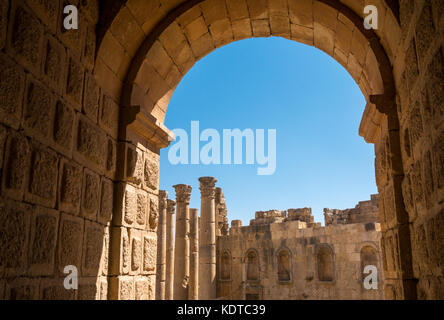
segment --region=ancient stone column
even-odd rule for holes
[[[189,300],[198,300],[199,296],[198,294],[199,282],[199,220],[198,209],[190,209],[190,249],[191,253],[190,262],[190,278],[188,294]]]
[[[176,222],[175,254],[174,277],[174,300],[184,300],[188,299],[188,285],[190,273],[189,272],[190,246],[189,236],[190,228],[189,221],[190,217],[189,208],[190,197],[192,188],[188,185],[181,184],[173,186],[176,192],[176,203],[177,207]]]
[[[200,261],[199,272],[199,299],[203,300],[216,299],[216,223],[215,200],[215,195],[216,191],[215,186],[217,179],[212,177],[199,177],[201,194],[201,214],[199,244],[199,257]]]
[[[167,202],[167,208],[166,231],[166,274],[165,297],[166,300],[174,300],[174,258],[175,254],[174,245],[174,229],[175,213],[175,209],[176,201],[168,199]]]
[[[156,300],[165,300],[165,290],[166,268],[166,252],[167,238],[166,240],[167,232],[167,204],[168,192],[160,189],[159,194],[159,212],[158,223],[157,238],[158,236],[157,245],[157,263],[156,286]]]

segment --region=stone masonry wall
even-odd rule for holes
[[[223,253],[228,252],[231,258],[231,279],[224,279],[218,278],[218,296],[222,299],[246,299],[250,296],[260,299],[289,299],[299,300],[308,299],[312,300],[321,299],[383,299],[383,275],[379,243],[381,235],[379,225],[373,223],[374,229],[366,228],[364,224],[337,225],[324,227],[305,228],[305,223],[298,221],[286,221],[288,222],[240,227],[232,226],[229,236],[218,237],[219,265]],[[361,249],[366,246],[370,246],[375,249],[378,254],[378,267],[379,277],[378,290],[367,290],[363,286],[360,255]],[[327,245],[333,252],[334,277],[332,281],[321,281],[318,276],[316,255],[319,248]],[[256,251],[259,258],[259,280],[248,280],[246,276],[246,254],[251,250]],[[279,281],[278,274],[278,254],[283,249],[288,250],[290,258],[290,281]]]

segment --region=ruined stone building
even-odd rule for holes
[[[256,212],[255,219],[251,220],[249,226],[242,227],[240,220],[233,220],[229,234],[217,238],[218,264],[218,297],[225,299],[384,299],[383,285],[384,281],[380,244],[381,235],[378,215],[377,196],[372,196],[372,200],[360,203],[356,208],[342,211],[325,209],[326,226],[322,227],[320,223],[315,223],[310,208],[266,211]],[[367,290],[363,285],[364,267],[368,265],[374,265],[378,271],[378,289]]]
[[[326,212],[327,227],[303,227],[305,221],[291,221],[228,229],[223,202],[218,200],[211,181],[202,180],[200,221],[187,202],[188,188],[177,185],[175,203],[159,191],[159,152],[175,138],[164,124],[169,101],[178,83],[197,61],[226,44],[247,38],[277,36],[311,45],[327,53],[347,70],[360,87],[366,102],[359,133],[375,149],[375,176],[379,194],[380,240],[384,281],[383,287],[385,299],[444,299],[444,20],[444,2],[440,0],[108,0],[0,0],[0,299],[155,299],[157,288],[165,288],[165,294],[180,284],[161,277],[173,272],[171,264],[159,271],[157,256],[171,257],[184,248],[174,263],[190,267],[181,271],[182,288],[190,288],[189,297],[215,298],[218,286],[215,239],[229,237],[235,250],[235,237],[249,236],[249,228],[261,230],[257,237],[277,251],[284,243],[292,256],[283,255],[281,261],[292,261],[291,283],[286,286],[289,297],[299,298],[296,293],[304,281],[295,262],[302,250],[314,250],[323,237],[335,237],[326,231],[340,228],[356,234],[356,243],[375,233],[359,221],[359,215]],[[174,210],[176,217],[190,222],[177,230],[174,253],[171,237],[158,243],[158,232],[169,235]],[[366,29],[364,25],[364,5],[374,4],[378,10],[378,29]],[[78,290],[66,290],[63,285],[65,266],[75,266],[78,271]],[[66,29],[64,7],[72,3],[78,10],[78,29]],[[264,298],[273,294],[276,274],[269,273],[262,281],[270,281],[269,291],[244,292]],[[288,227],[300,236],[280,240],[274,236],[274,230]],[[308,298],[314,297],[319,273],[314,267],[313,280],[306,286]],[[312,232],[313,243],[305,246],[297,241]],[[236,293],[238,280],[232,275],[233,287],[219,289]],[[257,260],[261,267],[264,255],[258,250]],[[321,249],[321,256],[328,261],[329,251]],[[358,291],[337,291],[355,296]],[[183,296],[186,290],[177,290]]]

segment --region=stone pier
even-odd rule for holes
[[[174,255],[175,251],[174,244],[174,229],[175,213],[175,209],[176,201],[168,199],[167,202],[167,208],[166,231],[166,274],[165,297],[166,300],[174,300]]]
[[[189,300],[198,300],[199,296],[199,234],[199,220],[198,209],[190,209],[190,249],[191,253],[190,262],[190,280],[189,285],[188,296]]]
[[[192,187],[188,185],[181,184],[173,186],[176,192],[176,203],[177,207],[176,224],[175,252],[174,293],[174,300],[184,300],[188,299],[188,285],[190,273],[189,271],[190,263],[189,265],[190,255],[190,244],[189,237],[190,227],[189,223],[190,215],[189,205]]]
[[[159,212],[158,223],[157,238],[158,236],[157,245],[158,243],[157,252],[157,259],[156,294],[156,300],[165,300],[165,290],[166,268],[166,264],[167,228],[167,204],[168,192],[160,189],[159,194]]]
[[[215,200],[216,189],[215,186],[217,179],[212,177],[199,177],[201,196],[201,210],[200,233],[199,240],[200,238],[199,253],[200,257],[199,276],[200,283],[199,294],[199,299],[203,300],[216,299],[216,223]]]

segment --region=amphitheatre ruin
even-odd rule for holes
[[[444,299],[444,2],[439,0],[31,0],[0,0],[0,299],[77,299],[128,300],[177,299],[385,299],[389,300]],[[214,177],[200,177],[201,208],[195,209],[189,207],[191,187],[185,184],[175,185],[175,200],[159,189],[160,153],[175,138],[164,123],[169,102],[178,84],[197,61],[224,45],[247,38],[279,36],[315,47],[329,55],[346,69],[359,86],[366,101],[359,132],[366,142],[374,145],[377,194],[347,210],[325,209],[325,227],[314,221],[310,208],[260,211],[246,227],[234,219],[229,227],[224,194]],[[377,29],[367,29],[363,22],[365,5],[377,6],[379,21]],[[65,7],[69,4],[78,8],[78,29],[64,29]],[[364,268],[369,265],[377,268],[377,288],[364,288]],[[76,266],[79,286],[68,290],[64,284],[66,266]]]

